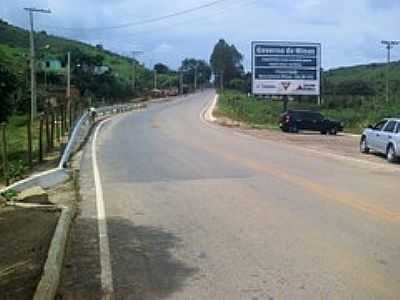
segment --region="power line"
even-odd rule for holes
[[[64,27],[60,27],[52,26],[51,28],[55,29],[59,29],[75,31],[75,30],[92,31],[98,31],[118,29],[143,25],[147,24],[161,21],[167,19],[183,15],[216,5],[223,2],[230,1],[228,0],[217,0],[205,4],[187,9],[169,14],[157,17],[142,20],[142,21],[133,22],[111,26],[99,27],[86,28],[82,27],[69,27],[71,28]]]

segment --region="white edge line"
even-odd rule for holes
[[[107,225],[104,201],[103,192],[99,170],[97,162],[96,147],[96,142],[98,134],[101,128],[109,119],[104,120],[97,126],[93,136],[92,145],[92,161],[94,177],[96,196],[97,218],[98,223],[99,245],[100,255],[101,277],[101,285],[106,298],[108,296],[114,292],[113,283],[110,251],[108,235],[107,229]]]

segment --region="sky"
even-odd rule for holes
[[[212,3],[212,0],[47,0],[0,0],[0,17],[15,25],[28,28],[28,17],[23,7],[49,8],[52,14],[36,14],[35,19],[35,30],[45,30],[49,33],[79,40],[92,44],[102,44],[105,48],[127,56],[133,51],[143,51],[137,58],[148,66],[161,62],[173,68],[177,68],[185,57],[194,57],[208,61],[215,43],[221,38],[234,45],[244,56],[243,64],[248,71],[251,66],[251,40],[317,42],[322,43],[322,62],[324,69],[375,62],[382,62],[386,60],[386,51],[380,40],[400,40],[400,0],[222,0],[210,6],[173,17],[154,22],[144,22],[152,19]],[[392,60],[400,60],[400,45],[392,51]]]

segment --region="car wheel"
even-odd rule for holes
[[[320,131],[321,135],[326,135],[327,133],[327,131],[326,130],[322,130]]]
[[[388,162],[392,163],[397,161],[397,159],[393,145],[389,145],[387,149],[387,153],[386,154]]]
[[[299,131],[296,125],[294,125],[290,128],[290,132],[294,133],[298,133]]]
[[[330,129],[329,132],[331,135],[337,135],[337,129],[338,128],[334,127]]]
[[[362,138],[360,142],[360,152],[363,153],[368,154],[370,150],[368,147],[367,142],[367,141],[366,137],[362,137]]]

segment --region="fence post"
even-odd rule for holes
[[[55,110],[55,119],[56,127],[55,125],[56,133],[56,137],[59,144],[61,140],[61,128],[60,115],[59,113],[61,112],[60,107],[57,107]]]
[[[51,119],[50,136],[50,144],[52,149],[54,149],[54,131],[55,123],[54,110],[52,109],[50,113],[51,115]]]
[[[73,107],[72,104],[73,101],[72,98],[69,98],[68,101],[69,118],[69,130],[72,130],[73,122],[72,107]]]
[[[46,121],[45,119],[46,125],[45,123],[46,129],[46,151],[49,153],[51,150],[50,133],[49,114],[49,110],[47,110],[45,114]]]
[[[28,162],[29,168],[31,168],[32,170],[33,165],[32,148],[32,125],[31,116],[29,113],[28,115],[27,129],[28,147]]]
[[[64,109],[62,104],[60,107],[60,119],[61,125],[60,123],[61,127],[61,137],[65,136],[64,135],[65,129],[64,124],[65,126],[64,121]]]
[[[7,140],[6,129],[6,123],[5,123],[0,124],[0,125],[2,133],[2,149],[3,167],[3,171],[4,177],[6,181],[6,185],[8,186],[10,182],[8,166]]]
[[[39,162],[42,162],[43,160],[43,130],[44,116],[42,113],[39,117],[40,122],[39,129],[39,148],[38,146],[39,152]]]

